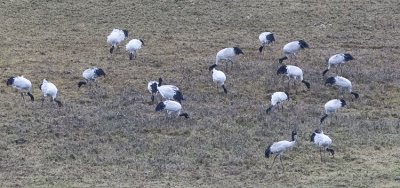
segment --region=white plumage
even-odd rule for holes
[[[291,139],[292,137],[291,141],[283,140],[284,141],[275,142],[267,147],[265,150],[265,157],[268,158],[272,155],[275,154],[277,154],[276,155],[271,166],[272,167],[274,163],[276,158],[279,156],[283,170],[284,168],[281,156],[282,156],[284,152],[289,150],[294,147],[294,146],[296,142],[296,137],[297,133],[296,130],[293,130],[292,132]]]
[[[322,123],[327,116],[328,118],[328,115],[334,113],[339,109],[345,106],[346,105],[346,101],[342,99],[333,99],[329,101],[324,105],[324,115],[321,119],[320,122]]]
[[[46,97],[51,97],[51,101],[55,101],[61,108],[62,104],[57,98],[56,99],[58,90],[56,87],[53,83],[49,82],[45,79],[44,78],[42,82],[39,86],[40,90],[41,90],[43,95],[42,100],[42,105]]]
[[[337,67],[344,63],[346,62],[354,59],[351,54],[346,53],[342,53],[340,54],[336,54],[330,57],[327,63],[328,65],[327,69],[323,71],[323,75],[324,75],[329,71],[331,66],[333,65],[336,66],[336,69],[337,71]]]
[[[181,113],[182,108],[181,104],[175,101],[169,100],[165,100],[167,101],[161,102],[156,106],[156,111],[161,111],[165,109],[169,117],[172,113],[176,113],[177,117],[180,116],[184,116],[185,118],[189,118],[188,114],[186,113]]]
[[[265,111],[268,113],[277,105],[284,102],[285,100],[286,102],[289,98],[289,96],[287,92],[275,92],[271,97],[271,104],[267,110]]]
[[[228,92],[224,85],[224,83],[226,80],[226,74],[225,76],[224,72],[220,71],[215,69],[216,65],[215,64],[211,66],[210,65],[209,70],[212,71],[212,76],[213,82],[218,86],[216,87],[220,86],[222,87],[225,93],[227,93]]]
[[[276,41],[275,40],[273,33],[269,32],[262,32],[259,36],[260,47],[259,48],[260,53],[262,52],[264,47]]]
[[[150,87],[152,88],[152,93],[156,93],[158,91],[163,98],[169,100],[174,100],[179,102],[180,104],[182,100],[184,100],[182,93],[179,90],[179,88],[173,85],[162,85],[162,78],[159,78],[159,80],[158,85],[156,82],[152,83]]]
[[[352,91],[352,85],[351,81],[344,77],[340,76],[336,76],[334,77],[330,77],[326,80],[325,85],[330,84],[334,86],[338,86],[339,88],[339,93],[341,92],[345,92],[345,91],[350,93],[350,94],[354,95],[355,98],[358,98],[359,96],[359,94]]]
[[[289,58],[288,57],[292,56],[296,57],[296,55],[299,51],[300,49],[309,48],[308,44],[303,40],[297,40],[299,41],[294,41],[290,42],[285,45],[284,46],[282,50],[285,56],[279,59],[279,63],[281,63],[285,60]]]
[[[295,80],[299,79],[309,90],[310,86],[309,82],[305,81],[303,78],[303,71],[299,67],[291,65],[282,65],[277,71],[278,76],[280,74],[286,75],[289,79],[288,84],[288,88],[289,86],[291,77],[292,78],[293,78],[295,84]]]
[[[7,86],[11,86],[10,85],[15,89],[19,90],[22,97],[24,100],[24,97],[23,92],[27,92],[27,94],[31,99],[31,101],[34,101],[34,96],[30,93],[31,87],[32,85],[30,81],[22,76],[18,76],[16,77],[10,77],[7,81]]]
[[[82,81],[78,82],[78,88],[79,88],[83,85],[87,84],[90,81],[95,81],[98,77],[102,76],[106,76],[105,72],[101,68],[93,67],[94,68],[90,68],[83,71],[82,75],[85,80],[86,81]]]
[[[133,39],[129,41],[126,45],[126,50],[129,54],[129,59],[131,60],[135,58],[136,58],[136,56],[137,50],[141,49],[144,45],[144,41],[141,39]]]
[[[317,145],[319,148],[320,146],[320,153],[321,161],[323,161],[322,156],[322,148],[325,152],[325,150],[329,152],[334,156],[335,153],[334,150],[329,148],[331,146],[332,142],[331,138],[327,135],[324,134],[322,130],[318,130],[318,129],[314,131],[310,137],[310,141]]]
[[[226,67],[228,62],[231,62],[232,66],[233,64],[233,58],[238,55],[240,54],[244,54],[240,48],[236,47],[232,47],[230,48],[225,48],[219,51],[216,56],[216,60],[215,65],[219,65],[217,64],[222,60],[228,61],[225,64]]]
[[[111,45],[112,45],[110,49],[110,53],[113,53],[113,51],[116,47],[117,49],[118,44],[122,42],[124,39],[128,37],[128,32],[127,30],[123,30],[117,29],[114,28],[111,33],[107,36],[107,43]]]

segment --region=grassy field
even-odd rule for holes
[[[308,187],[400,187],[400,114],[400,46],[400,2],[396,0],[377,1],[373,0],[331,1],[308,0],[262,1],[250,0],[215,1],[173,0],[151,1],[107,0],[72,1],[6,0],[0,3],[0,70],[3,83],[0,89],[0,187]],[[325,102],[336,97],[336,90],[323,85],[325,78],[321,74],[326,67],[324,58],[343,52],[351,53],[356,59],[345,65],[342,75],[352,80],[354,90],[360,94],[359,100],[352,100],[351,95],[344,95],[349,105],[338,113],[337,118],[327,118],[324,131],[333,139],[336,156],[321,164],[318,150],[309,140],[310,133],[318,127]],[[309,92],[301,85],[297,91],[289,90],[292,100],[285,104],[283,112],[275,111],[269,115],[265,114],[272,92],[286,90],[285,85],[276,74],[284,43],[303,38],[311,47],[299,53],[297,60],[311,86]],[[147,90],[147,81],[163,78],[165,83],[178,85],[186,98],[182,107],[192,118],[165,118],[165,113],[156,113]],[[239,46],[246,54],[236,59],[232,70],[226,71],[228,95],[216,90],[207,67],[215,62],[215,55],[221,48]],[[273,160],[264,158],[264,148],[273,141],[289,139],[293,127],[298,127],[298,141],[295,148],[284,155],[285,173],[278,163],[271,169],[267,168]],[[36,102],[22,101],[20,96],[4,83],[7,78],[15,75],[23,75],[32,81]],[[48,102],[41,106],[38,85],[44,77],[58,86],[60,99],[65,105],[61,108]],[[83,70],[93,66],[102,67],[108,75],[98,80],[98,86],[86,86],[78,90],[77,85]],[[129,29],[129,39],[123,42],[116,54],[110,55],[106,37],[114,27]],[[274,32],[277,42],[262,56],[258,51],[258,35],[263,31]],[[146,46],[139,51],[137,60],[129,61],[124,45],[132,38],[142,38]],[[336,74],[334,68],[327,76]]]

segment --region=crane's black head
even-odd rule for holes
[[[305,48],[309,48],[309,46],[304,40],[300,40],[298,41],[301,49],[302,47],[304,49]]]
[[[42,87],[42,83],[39,84],[39,89],[42,90],[41,87]]]
[[[213,70],[216,66],[217,68],[217,66],[218,65],[214,64],[209,67],[209,71]]]
[[[164,102],[160,102],[156,107],[155,111],[156,109],[156,113],[157,111],[161,111],[161,110],[165,109],[166,106],[165,106]]]
[[[335,84],[336,80],[335,81],[335,77],[331,77],[327,78],[327,79],[325,83],[325,85],[330,84],[332,85]]]
[[[105,77],[106,75],[104,71],[100,68],[99,68],[95,70],[95,73],[98,77],[103,76]]]
[[[271,145],[269,145],[265,150],[265,157],[268,158],[269,158],[272,153],[271,152]]]
[[[270,43],[271,43],[275,41],[274,35],[272,33],[268,35],[267,34],[266,38],[269,44]]]
[[[346,53],[345,55],[344,53],[344,61],[347,61],[354,60],[353,56],[350,54]]]
[[[187,113],[183,113],[178,116],[184,116],[185,118],[189,118],[189,115]]]
[[[236,47],[232,48],[234,49],[234,53],[237,55],[241,54],[245,55],[244,54],[240,48]]]
[[[158,86],[161,86],[163,81],[161,77],[160,79],[159,77]]]
[[[287,66],[286,65],[282,65],[277,71],[278,76],[280,74],[286,74],[287,72]]]
[[[295,137],[297,134],[297,132],[295,128],[292,132],[291,138],[292,136],[292,141],[295,141]]]
[[[150,85],[151,89],[151,91],[153,94],[157,93],[158,89],[157,86],[158,88],[157,83],[158,82],[155,82]]]
[[[142,45],[145,46],[144,41],[141,39],[138,40],[141,41]]]
[[[125,38],[129,37],[128,36],[128,30],[121,30],[124,32]]]
[[[341,99],[340,99],[342,107],[345,107],[343,106],[347,105],[345,100]]]
[[[7,81],[6,83],[8,85],[6,86],[13,85],[14,81],[14,78],[16,77],[10,77]]]
[[[318,129],[316,129],[310,136],[310,141],[313,142],[314,142],[316,134],[318,134],[322,132]]]
[[[334,157],[335,151],[333,149],[327,148],[326,147],[326,151],[330,152],[333,157]]]

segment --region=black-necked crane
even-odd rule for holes
[[[181,104],[175,101],[169,100],[165,100],[167,101],[160,102],[156,107],[156,112],[164,110],[167,112],[168,116],[171,116],[172,113],[176,113],[176,115],[177,117],[182,116],[186,117],[184,118],[189,118],[189,115],[186,113],[181,113],[182,108]]]
[[[268,146],[265,150],[265,157],[268,158],[272,155],[276,155],[270,167],[271,169],[277,157],[279,156],[283,170],[284,170],[284,166],[282,162],[282,157],[283,153],[291,149],[295,146],[296,141],[296,137],[297,133],[296,130],[297,129],[293,130],[291,135],[291,139],[290,141],[286,140],[275,142]]]
[[[285,45],[284,46],[282,50],[284,55],[285,56],[279,59],[279,63],[281,63],[285,60],[289,58],[287,57],[292,57],[292,56],[296,57],[297,53],[302,49],[309,48],[309,45],[303,40],[297,40],[299,41],[294,41],[290,42]]]
[[[84,81],[79,81],[78,84],[78,88],[79,88],[83,85],[87,84],[90,80],[91,81],[95,82],[96,79],[101,76],[106,76],[105,72],[101,68],[93,67],[94,68],[90,68],[83,71],[82,75],[84,79]]]
[[[352,89],[352,85],[351,81],[344,77],[340,76],[336,76],[334,77],[330,77],[326,80],[325,85],[339,86],[338,96],[337,97],[339,98],[340,93],[348,92],[353,95],[356,99],[359,98],[359,94],[355,92],[354,93]]]
[[[113,53],[114,49],[116,49],[121,42],[126,38],[128,37],[128,30],[123,30],[114,28],[111,33],[107,36],[107,43],[111,45],[110,52],[111,53]]]
[[[348,53],[342,53],[340,54],[336,54],[330,57],[327,62],[328,66],[326,70],[323,71],[323,76],[330,70],[331,66],[336,66],[336,74],[338,74],[338,69],[337,71],[338,66],[340,66],[346,62],[354,59],[352,55]]]
[[[27,94],[30,98],[33,103],[34,99],[34,96],[30,93],[32,84],[31,84],[30,80],[27,79],[22,76],[18,76],[14,77],[14,76],[8,79],[6,83],[8,85],[6,86],[11,86],[15,89],[19,91],[23,99],[24,99],[24,92],[28,93]]]
[[[347,105],[345,100],[341,99],[333,99],[329,101],[324,105],[324,116],[320,119],[320,123],[324,123],[323,122],[328,116],[329,115],[334,113],[339,109]]]

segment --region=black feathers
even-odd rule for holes
[[[30,98],[33,103],[34,100],[34,96],[29,92],[27,92],[27,94]]]
[[[141,39],[138,40],[141,41],[142,45],[145,46],[144,41]]]
[[[228,92],[224,85],[220,86],[223,88],[225,94],[226,93],[227,95]]]
[[[303,40],[299,40],[298,43],[299,41],[300,48],[304,49],[305,48],[309,48],[309,45]]]
[[[114,47],[113,45],[110,49],[110,53],[112,54],[114,49]]]
[[[181,103],[182,100],[184,100],[182,93],[180,91],[176,91],[175,95],[173,97],[174,100],[180,103]]]
[[[232,48],[234,49],[234,53],[237,55],[242,54],[244,54],[240,48],[236,47]]]
[[[128,36],[128,30],[121,30],[124,32],[125,38],[129,37]]]

